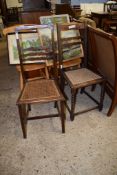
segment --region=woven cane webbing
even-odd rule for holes
[[[65,73],[67,77],[73,85],[77,85],[91,81],[96,80],[102,78],[100,76],[85,68],[80,69],[71,71],[69,71]]]
[[[41,80],[31,81],[27,83],[26,84],[26,85],[23,91],[22,95],[20,99],[20,102],[25,103],[26,101],[37,102],[41,102],[45,101],[45,102],[49,100],[49,101],[53,99],[58,98],[56,99],[60,98],[60,95],[58,90],[53,80],[49,80],[43,79]]]

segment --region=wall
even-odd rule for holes
[[[7,6],[7,8],[14,7],[21,7],[22,5],[22,3],[19,3],[18,0],[6,0]]]
[[[91,13],[91,11],[103,11],[103,2],[107,1],[105,0],[71,0],[71,5],[76,5],[81,4],[81,8],[83,11],[83,13]],[[7,5],[8,9],[10,7],[21,7],[22,5],[22,3],[18,3],[18,0],[6,0]],[[54,2],[59,3],[62,1],[60,0],[51,0]]]
[[[85,3],[103,3],[107,1],[108,0],[71,0],[72,4],[76,4]]]
[[[88,3],[90,4],[86,3],[81,3],[81,9],[83,10],[82,13],[83,14],[92,14],[90,13],[95,11],[96,12],[105,10],[104,9],[104,4],[102,3]]]

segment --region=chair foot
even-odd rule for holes
[[[105,88],[106,82],[105,79],[102,83],[101,91],[100,98],[99,111],[102,111],[103,107],[103,103],[105,94]]]
[[[71,114],[70,116],[70,120],[73,121],[74,121],[74,115]]]
[[[65,117],[66,119],[65,112],[65,105],[64,101],[61,101],[60,103],[61,111],[60,115],[61,119],[62,133],[65,133]]]
[[[27,136],[27,123],[26,110],[26,105],[18,105],[18,107],[20,118],[21,125],[23,134],[23,138],[25,138],[26,140]]]
[[[91,91],[95,91],[96,87],[96,84],[94,84],[93,86],[92,84]]]
[[[76,101],[76,96],[78,92],[78,89],[72,89],[71,92],[71,107],[70,116],[70,120],[73,121],[74,119],[74,114]]]
[[[112,113],[113,112],[116,105],[116,102],[112,102],[112,103],[107,114],[108,117],[110,117]]]
[[[103,107],[103,105],[99,106],[99,111],[102,111]]]
[[[32,105],[28,104],[28,110],[31,111],[31,106]]]
[[[57,108],[57,102],[54,103],[54,108]]]
[[[81,89],[80,94],[83,94],[85,89],[84,87],[82,88]]]

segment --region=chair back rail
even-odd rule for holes
[[[33,25],[26,25],[22,26],[16,27],[15,31],[17,43],[18,50],[20,62],[22,75],[24,83],[26,80],[27,82],[27,77],[25,69],[25,65],[32,63],[30,64],[36,63],[38,64],[45,63],[45,65],[48,60],[53,60],[54,68],[56,67],[55,59],[53,59],[54,57],[54,38],[53,25]],[[36,42],[32,43],[30,42],[34,40],[33,38],[30,39],[29,37],[27,44],[26,42],[24,37],[23,39],[23,34],[31,34],[35,36],[36,38]],[[47,35],[42,32],[42,31],[46,29],[47,29],[50,35]],[[28,45],[27,47],[26,44]]]
[[[86,27],[84,23],[79,23],[71,22],[73,23],[68,23],[58,24],[57,27],[58,43],[59,57],[60,67],[63,66],[64,61],[67,60],[73,60],[79,57],[80,58],[85,58],[86,60],[86,36],[85,29]],[[83,62],[85,62],[84,60]],[[70,66],[72,66],[71,64]],[[64,34],[65,33],[67,34]]]

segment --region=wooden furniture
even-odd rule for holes
[[[34,10],[32,11],[44,9],[46,8],[46,5],[45,0],[22,0],[23,6],[24,11],[29,11]]]
[[[99,108],[99,111],[101,111],[103,106],[104,92],[105,79],[101,76],[97,74],[86,68],[79,68],[81,69],[76,68],[70,70],[66,70],[63,68],[63,64],[64,54],[66,50],[66,47],[72,46],[73,49],[73,47],[75,48],[80,46],[81,44],[84,49],[85,52],[86,46],[85,40],[86,34],[86,27],[84,24],[80,23],[73,23],[69,24],[58,24],[58,34],[59,52],[60,67],[61,77],[62,77],[61,80],[62,89],[64,90],[64,86],[65,82],[65,80],[70,87],[71,89],[71,102],[70,106],[71,106],[70,108],[66,102],[66,106],[70,114],[70,118],[72,122],[73,121],[75,116],[76,115],[89,111],[93,109]],[[96,102],[96,106],[83,110],[84,111],[75,112],[75,108],[76,98],[78,91],[81,87],[82,93],[84,93],[89,97],[95,102]],[[90,95],[88,93],[85,89],[87,86],[95,85],[96,84],[101,84],[102,86],[101,90],[100,101],[99,102]],[[63,38],[62,36],[62,32],[69,31],[71,31],[72,30],[77,32],[77,35],[72,37]],[[80,35],[79,36],[78,31],[80,31]],[[66,42],[67,40],[67,44]]]
[[[21,24],[40,24],[40,19],[39,21],[40,17],[41,16],[45,16],[52,15],[52,13],[48,10],[40,10],[36,11],[21,11],[19,14],[19,20]]]
[[[63,4],[56,4],[55,10],[56,12],[55,13],[56,15],[61,14],[69,14],[69,16],[71,16],[73,18],[77,18],[79,13],[79,17],[82,10],[80,9],[73,8],[68,4],[63,3],[65,4]]]
[[[108,94],[111,98],[112,100],[111,105],[107,114],[109,116],[111,115],[117,103],[117,38],[112,35],[106,33],[101,30],[97,30],[90,27],[89,26],[88,31],[90,40],[89,43],[91,47],[92,53],[92,60],[90,60],[90,67],[91,67],[96,71],[97,69],[97,72],[102,74],[106,79],[107,81],[106,86],[106,90]]]
[[[17,27],[15,31],[16,31],[16,37],[18,50],[19,54],[21,71],[23,79],[23,88],[17,101],[21,123],[24,138],[28,137],[27,136],[27,121],[30,120],[38,119],[55,117],[60,116],[61,121],[62,131],[64,134],[65,130],[65,124],[64,119],[65,121],[64,104],[64,98],[59,88],[56,79],[57,81],[56,72],[57,67],[56,64],[56,60],[54,56],[54,43],[53,26],[43,25],[33,25],[31,26]],[[49,59],[52,59],[53,63],[53,67],[54,71],[53,75],[53,79],[41,79],[37,77],[38,78],[29,78],[27,77],[27,73],[25,71],[24,63],[28,64],[27,61],[31,61],[33,62],[37,61],[38,63],[44,61],[44,62]],[[49,103],[51,102],[56,103],[56,106],[58,110],[58,113],[54,114],[39,116],[29,117],[28,114],[31,109],[31,105],[34,104],[42,104]],[[24,33],[22,32],[36,32],[38,39],[38,45],[39,43],[38,47],[37,44],[26,48],[22,47],[22,38],[20,34],[20,33]],[[50,38],[46,37],[43,36],[42,31],[43,30],[45,31],[46,28],[50,33]],[[60,105],[57,104],[60,102]],[[44,44],[42,43],[45,42]]]
[[[102,28],[103,28],[103,21],[108,18],[109,14],[108,12],[91,12],[92,19],[95,21],[96,21],[97,27]]]
[[[40,76],[48,79],[49,77],[49,75],[46,63],[41,63],[43,64],[35,64],[25,65],[25,70],[27,73],[29,77]],[[3,31],[3,35],[5,36],[11,33],[15,33],[15,31],[16,27],[21,26],[23,25],[20,24],[16,24],[18,25],[12,25],[14,26],[4,28]],[[24,88],[23,87],[23,80],[20,67],[19,65],[16,65],[16,68],[19,73],[20,79],[20,89]]]

